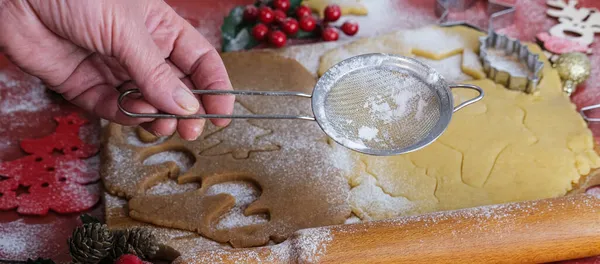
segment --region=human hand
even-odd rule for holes
[[[204,126],[204,119],[192,119],[186,120],[166,119],[129,118],[119,110],[116,102],[121,89],[139,88],[144,98],[127,99],[123,106],[131,112],[154,113],[160,111],[181,115],[200,113],[219,114],[232,114],[234,96],[203,95],[199,100],[189,89],[232,90],[226,70],[219,55],[209,42],[162,0],[98,0],[90,1],[68,0],[0,0],[0,49],[9,59],[26,72],[40,78],[52,89],[74,104],[103,118],[125,125],[139,125],[159,136],[172,135],[176,130],[183,139],[194,140],[200,135]],[[212,123],[219,126],[226,126],[230,120],[214,119]]]

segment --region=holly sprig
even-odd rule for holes
[[[222,50],[225,52],[251,49],[261,44],[251,36],[252,28],[259,22],[252,22],[244,21],[243,16],[245,6],[235,6],[229,13],[227,17],[225,17],[223,25],[221,26],[222,38]],[[290,7],[288,11],[288,15],[294,14],[295,10],[301,5],[302,0],[290,0]],[[315,36],[315,32],[305,32],[300,30],[294,38],[301,39],[311,38]],[[257,7],[268,5],[271,5],[272,0],[258,0],[253,4]]]

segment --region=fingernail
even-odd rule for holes
[[[194,137],[186,137],[185,140],[188,141],[194,141],[198,139],[200,135],[198,135]]]
[[[198,111],[199,107],[199,103],[198,101],[193,94],[193,93],[186,88],[179,88],[174,90],[172,96],[174,101],[182,108],[187,111],[194,113]]]

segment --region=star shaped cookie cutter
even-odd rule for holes
[[[539,61],[539,56],[531,52],[526,45],[524,45],[518,40],[496,33],[497,29],[505,27],[512,24],[514,20],[514,14],[516,9],[513,5],[502,3],[496,0],[488,0],[487,5],[488,23],[487,36],[480,38],[479,56],[482,61],[484,71],[490,79],[505,86],[507,89],[522,91],[528,93],[534,93],[537,89],[537,85],[542,76],[543,62]],[[438,25],[445,26],[465,25],[476,29],[485,32],[485,30],[464,20],[454,21],[449,21],[449,16],[452,11],[458,12],[467,10],[480,0],[436,0],[435,12],[439,17]],[[502,51],[502,55],[508,57],[514,57],[527,68],[528,72],[527,76],[513,75],[508,71],[497,67],[496,63],[490,59],[489,52],[490,48]]]
[[[466,25],[485,32],[485,30],[464,20],[454,21],[448,21],[450,13],[453,11],[465,11],[474,5],[478,0],[436,0],[435,13],[439,17],[438,24],[443,26]],[[501,28],[512,24],[514,20],[514,16],[516,8],[513,5],[502,3],[496,0],[488,0],[486,13],[488,14],[489,18],[487,31],[490,32],[498,28]]]

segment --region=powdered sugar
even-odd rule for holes
[[[363,222],[362,221],[360,218],[353,214],[352,216],[347,219],[344,223],[345,224],[351,224]]]
[[[464,73],[461,67],[468,65],[464,65],[465,59],[464,55],[458,54],[441,60],[437,60],[429,59],[424,57],[416,56],[415,58],[431,67],[436,71],[442,76],[449,82],[458,83],[473,79],[472,77]],[[478,68],[477,66],[473,66],[476,70]],[[474,64],[474,62],[466,62],[469,63]],[[481,68],[481,63],[478,67]],[[466,50],[465,53],[469,53]],[[472,66],[468,66],[470,68]]]
[[[78,183],[84,184],[96,181],[99,179],[99,175],[100,159],[98,155],[89,158],[84,160],[78,159],[70,159],[58,162],[56,169],[56,174],[60,177],[64,177],[67,179],[73,180]]]
[[[331,160],[334,167],[343,171],[346,173],[350,173],[356,164],[357,161],[354,159],[358,156],[353,156],[349,150],[338,145],[334,145],[329,158]]]
[[[372,140],[377,138],[378,130],[379,129],[368,127],[362,126],[358,131],[360,139],[361,138],[367,140]]]
[[[251,203],[258,198],[259,194],[256,188],[251,183],[238,181],[236,182],[227,182],[213,185],[208,188],[206,192],[208,196],[224,193],[232,195],[236,200],[234,207],[220,219],[217,225],[217,229],[227,229],[256,224],[265,223],[268,221],[266,215],[261,214],[255,215],[245,216],[244,211],[248,206]]]
[[[190,154],[180,151],[176,151],[168,151],[160,152],[151,156],[144,160],[143,164],[148,165],[161,164],[167,162],[175,162],[179,169],[179,174],[183,174],[193,166],[195,162],[195,158]]]
[[[7,88],[13,88],[18,86],[19,84],[20,86],[20,82],[7,74],[9,73],[4,72],[0,72],[0,84]]]
[[[592,195],[593,196],[599,199],[600,199],[600,186],[594,186],[596,187],[589,188],[586,192],[586,194]]]
[[[17,112],[36,112],[48,108],[51,102],[50,98],[46,91],[45,87],[39,79],[21,73],[21,75],[26,77],[17,78],[16,72],[0,71],[0,96],[3,98],[0,102],[0,114],[9,114]]]
[[[103,194],[105,206],[106,207],[108,211],[109,210],[113,208],[117,208],[125,206],[127,204],[127,200],[119,197],[118,196],[114,196],[107,193]]]
[[[427,105],[427,103],[423,98],[419,98],[417,105],[416,114],[415,112],[415,117],[417,120],[421,120],[424,116],[424,111]]]
[[[206,253],[194,254],[185,255],[177,259],[174,263],[276,263],[301,263],[299,264],[317,263],[326,252],[329,245],[333,240],[333,236],[331,232],[328,228],[314,228],[312,229],[306,229],[297,231],[295,236],[291,239],[279,244],[273,246],[239,251],[223,249],[216,249]]]
[[[487,58],[490,62],[491,66],[501,71],[507,72],[513,76],[518,76],[525,77],[530,75],[530,71],[527,67],[527,65],[519,61],[517,57],[506,55],[503,50],[489,49],[487,51]]]
[[[389,218],[405,214],[416,206],[416,204],[403,197],[394,197],[384,192],[380,187],[376,185],[376,179],[369,175],[363,175],[364,178],[361,184],[351,189],[350,199],[350,203],[358,217],[364,220]],[[371,213],[360,210],[362,208],[369,208]],[[369,215],[376,211],[376,215]]]
[[[156,195],[168,195],[193,191],[198,189],[201,186],[197,183],[193,183],[179,184],[173,180],[167,180],[156,185],[150,188],[147,192],[147,194]]]
[[[13,144],[13,142],[7,140],[5,141],[0,141],[0,152],[12,146]]]
[[[370,111],[374,118],[382,121],[386,124],[396,121],[405,117],[410,114],[412,109],[409,106],[408,102],[419,95],[415,92],[402,89],[395,89],[389,97],[389,98],[384,98],[384,96],[378,95],[374,97],[368,98],[363,108],[367,108]],[[411,83],[402,86],[405,87],[412,86],[413,82],[407,81]],[[394,104],[392,106],[387,102],[391,99]]]
[[[298,261],[300,263],[318,263],[319,259],[326,253],[328,244],[333,238],[330,230],[326,228],[316,228],[312,229],[308,229],[300,230],[297,233],[298,235],[295,240],[292,241],[293,245],[292,248],[297,252],[299,252]]]
[[[479,57],[473,50],[469,49],[465,49],[463,50],[462,59],[462,65],[461,67],[463,71],[467,68],[473,70],[478,71],[483,73],[483,65],[482,67],[481,61]],[[451,80],[454,82],[458,82],[458,80]],[[444,77],[448,78],[445,74]]]
[[[79,138],[84,142],[88,144],[91,144],[96,145],[100,144],[99,130],[98,123],[92,123],[94,124],[89,124],[82,126],[79,130]]]
[[[334,42],[324,42],[312,44],[308,44],[292,46],[286,47],[280,49],[272,50],[282,56],[289,58],[294,59],[304,66],[306,69],[314,75],[317,75],[318,70],[320,61],[319,60],[323,53],[334,48],[338,47],[342,45],[350,42],[350,40],[341,40]]]
[[[435,23],[437,19],[430,11],[429,2],[423,1],[389,0],[365,0],[360,2],[368,11],[368,16],[348,15],[344,15],[343,19],[341,19],[333,25],[340,25],[346,21],[352,21],[358,23],[360,28],[357,34],[352,37],[346,36],[340,32],[340,39],[355,39],[358,37],[368,37],[383,34],[398,29],[403,28],[403,29],[420,27],[430,24]],[[401,9],[403,15],[399,16],[396,10]]]
[[[168,139],[170,137],[162,137],[157,140],[153,142],[144,142],[140,140],[136,133],[133,129],[127,129],[127,133],[124,128],[123,132],[127,134],[126,139],[128,144],[129,144],[142,147],[156,145],[162,143]]]
[[[2,230],[0,230],[0,255],[2,259],[15,260],[23,258],[25,253],[38,256],[37,255],[42,248],[41,245],[46,245],[47,242],[51,241],[52,232],[56,232],[56,230],[52,224],[28,224],[26,219],[19,219],[16,221],[7,223],[3,223]]]

